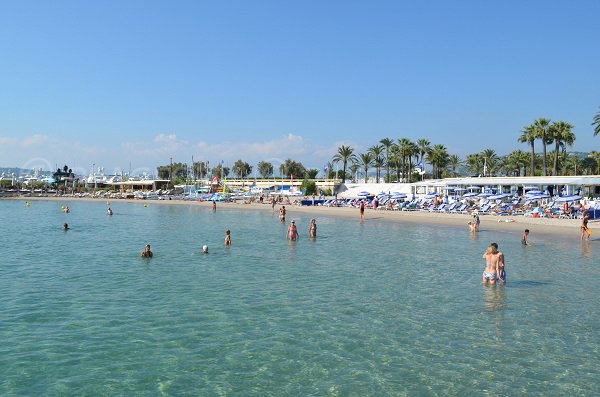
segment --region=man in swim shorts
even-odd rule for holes
[[[528,240],[529,230],[530,229],[525,229],[525,230],[522,236],[521,243],[521,244],[526,246],[529,245],[530,245]]]
[[[506,283],[506,278],[505,265],[504,254],[500,251],[497,243],[493,242],[494,243],[490,243],[498,250],[499,257],[498,266],[499,273],[498,271],[499,276],[498,278],[501,282]]]

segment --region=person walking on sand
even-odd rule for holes
[[[310,222],[309,229],[309,237],[314,238],[316,237],[317,231],[316,219],[314,218],[312,218]]]
[[[583,217],[582,219],[581,230],[581,234],[580,239],[583,240],[585,235],[588,241],[590,240],[591,231],[588,227],[588,223],[590,215],[589,212],[585,212]]]
[[[224,244],[226,246],[230,246],[231,244],[231,238],[230,231],[228,228],[225,233],[225,237]]]
[[[522,234],[521,244],[526,246],[530,245],[528,238],[529,233],[529,229],[525,229],[523,235]]]
[[[364,216],[365,208],[365,204],[364,200],[361,200],[359,207],[360,213],[360,220],[363,221],[364,221],[365,217]]]
[[[495,284],[496,280],[498,280],[499,268],[500,254],[497,249],[493,242],[487,248],[483,256],[486,262],[486,266],[483,272],[482,277],[482,283],[485,284],[489,282],[491,284]]]
[[[286,237],[288,240],[295,241],[297,240],[298,236],[297,228],[295,224],[295,221],[291,221],[291,223],[289,227],[288,228]]]

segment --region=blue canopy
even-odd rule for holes
[[[555,202],[567,202],[579,200],[581,199],[581,197],[576,195],[570,195],[568,196],[563,196],[556,199]]]

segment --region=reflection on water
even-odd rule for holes
[[[591,258],[591,245],[590,241],[588,241],[582,240],[580,245],[581,255],[586,258]]]
[[[484,304],[485,310],[491,312],[503,309],[506,307],[506,289],[504,285],[498,284],[493,285],[484,285],[483,289],[484,295]]]

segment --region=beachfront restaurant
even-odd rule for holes
[[[583,199],[594,200],[600,200],[600,175],[594,176],[557,176],[535,177],[476,177],[450,178],[438,180],[424,180],[412,184],[412,193],[418,197],[433,193],[459,198],[468,192],[481,193],[488,192],[498,194],[504,193],[521,196],[527,191],[536,190],[546,193],[550,196],[578,195]]]
[[[131,192],[138,191],[156,191],[160,189],[167,189],[169,184],[171,183],[170,180],[132,180],[128,181],[123,181],[110,183],[109,186],[112,186],[114,190],[119,189],[121,193]]]

